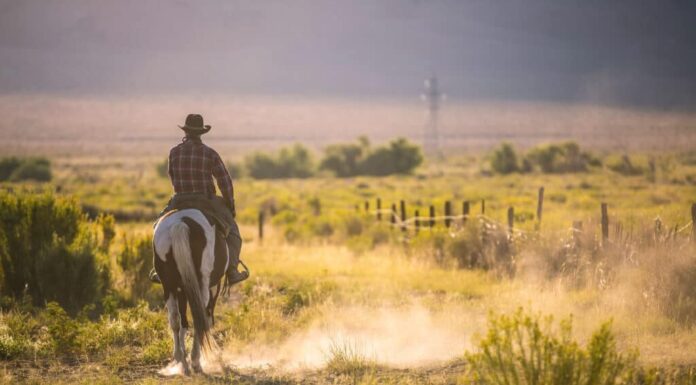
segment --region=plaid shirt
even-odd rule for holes
[[[217,152],[204,144],[198,139],[187,139],[180,144],[174,147],[170,151],[168,163],[168,171],[175,193],[203,193],[207,195],[215,195],[215,188],[213,182],[213,176],[216,180],[218,187],[226,201],[234,208],[232,180],[222,160]]]

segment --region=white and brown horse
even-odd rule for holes
[[[215,232],[215,226],[197,209],[184,209],[170,212],[159,220],[154,231],[153,245],[155,257],[154,266],[163,286],[169,322],[172,332],[174,343],[173,357],[176,362],[181,363],[186,374],[190,373],[186,355],[185,338],[189,325],[186,315],[187,303],[190,307],[193,320],[194,335],[191,356],[191,364],[195,372],[201,372],[201,349],[208,351],[213,349],[215,343],[211,335],[214,307],[222,284],[221,280],[229,263],[226,241]]]

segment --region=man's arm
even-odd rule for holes
[[[219,189],[226,203],[232,212],[233,216],[236,216],[234,200],[234,191],[231,177],[225,165],[219,155],[216,152],[213,161],[213,175],[215,178]]]

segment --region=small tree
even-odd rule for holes
[[[492,153],[491,166],[494,171],[501,174],[508,174],[519,171],[519,167],[517,155],[513,147],[510,143],[504,142]]]

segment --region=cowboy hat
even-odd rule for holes
[[[189,114],[186,119],[184,126],[177,126],[187,132],[198,134],[204,134],[211,130],[211,125],[203,125],[203,117],[199,114]]]

